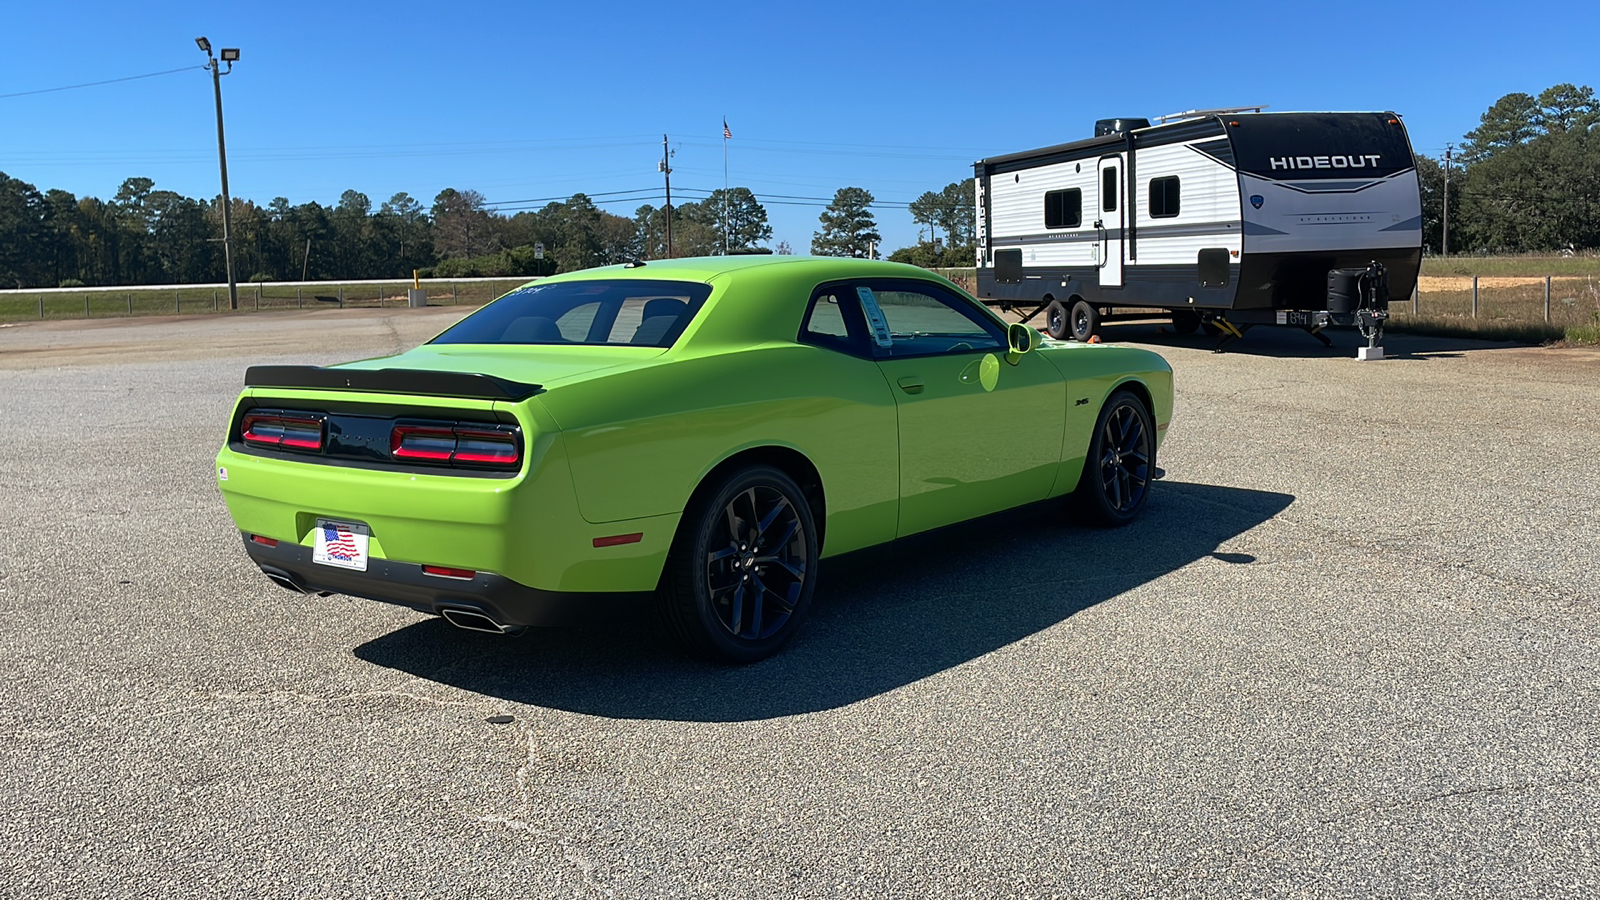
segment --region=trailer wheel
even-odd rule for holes
[[[1194,334],[1199,328],[1201,323],[1199,315],[1191,310],[1183,309],[1174,309],[1172,313],[1172,324],[1176,333],[1184,335]]]
[[[1098,332],[1100,324],[1100,312],[1085,300],[1077,300],[1071,308],[1068,325],[1072,339],[1082,342],[1087,342]]]
[[[1052,338],[1059,340],[1065,340],[1069,338],[1068,315],[1067,308],[1059,300],[1051,299],[1046,307],[1045,318],[1046,330]]]

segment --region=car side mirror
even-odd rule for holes
[[[1023,323],[1012,323],[1008,328],[1007,336],[1008,340],[1008,351],[1006,359],[1009,364],[1016,365],[1019,361],[1022,355],[1034,348],[1035,333],[1033,329]]]

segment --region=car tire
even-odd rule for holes
[[[1078,300],[1071,306],[1068,322],[1068,329],[1071,338],[1080,342],[1088,342],[1099,330],[1101,318],[1099,311],[1085,300]]]
[[[1182,335],[1188,335],[1193,334],[1199,329],[1201,322],[1199,315],[1191,310],[1179,309],[1172,311],[1171,321],[1175,332]]]
[[[1073,496],[1074,505],[1090,522],[1107,527],[1121,527],[1133,521],[1145,504],[1157,470],[1154,421],[1143,400],[1130,391],[1120,390],[1113,393],[1101,409],[1092,434],[1081,477]]]
[[[1059,300],[1051,299],[1046,306],[1045,315],[1045,331],[1053,338],[1059,340],[1066,340],[1070,335],[1068,311],[1066,306]]]
[[[793,637],[807,611],[814,591],[819,545],[813,513],[799,485],[780,469],[759,465],[741,469],[710,490],[698,491],[679,527],[663,575],[658,598],[666,621],[685,647],[694,654],[719,662],[745,664],[777,654]]]

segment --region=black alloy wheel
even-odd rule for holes
[[[1073,339],[1082,342],[1087,342],[1098,332],[1101,318],[1099,311],[1085,300],[1078,300],[1072,306],[1070,312],[1069,331]]]
[[[1059,300],[1051,299],[1047,305],[1045,315],[1046,332],[1053,338],[1060,340],[1066,340],[1070,334],[1068,323],[1068,315],[1066,306]]]
[[[1106,403],[1097,420],[1082,475],[1075,495],[1078,504],[1088,517],[1099,524],[1112,527],[1126,525],[1136,517],[1146,502],[1152,477],[1156,471],[1154,423],[1141,398],[1126,390],[1114,393]]]
[[[798,485],[780,469],[753,465],[734,474],[717,490],[704,493],[684,520],[664,573],[661,594],[665,616],[688,648],[699,655],[723,662],[750,663],[776,653],[792,638],[809,606],[814,589],[818,541],[811,509]]]

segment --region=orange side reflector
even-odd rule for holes
[[[642,539],[642,533],[628,534],[594,538],[592,543],[594,547],[598,548],[622,545],[640,542]]]

